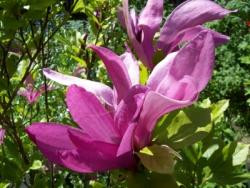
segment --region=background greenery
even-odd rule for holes
[[[149,182],[145,181],[145,177],[153,181],[156,188],[159,181],[167,180],[172,181],[170,177],[151,174],[128,174],[126,178],[121,170],[112,173],[83,175],[75,173],[49,163],[30,141],[24,131],[24,127],[35,121],[51,121],[74,125],[66,109],[64,99],[65,87],[54,84],[55,90],[45,93],[38,102],[31,105],[22,97],[17,95],[18,90],[24,86],[24,81],[30,72],[34,76],[36,89],[43,83],[52,84],[42,75],[41,68],[49,67],[60,72],[68,74],[76,74],[76,70],[81,70],[80,77],[103,82],[112,85],[101,62],[92,52],[86,49],[87,44],[95,44],[107,46],[119,54],[124,51],[124,43],[127,39],[126,33],[119,25],[116,14],[117,6],[121,4],[119,0],[81,0],[77,1],[69,0],[0,0],[0,61],[1,65],[0,74],[0,126],[6,129],[7,135],[0,151],[0,187],[19,187],[20,185],[29,187],[127,187],[151,186]],[[250,114],[250,18],[250,2],[246,0],[217,0],[218,3],[229,9],[235,9],[239,11],[221,20],[207,24],[207,26],[231,37],[231,42],[217,49],[216,62],[214,75],[206,90],[202,93],[199,106],[191,107],[196,110],[201,108],[210,109],[213,118],[203,125],[208,133],[202,142],[187,145],[180,151],[183,160],[177,163],[175,177],[185,187],[228,187],[233,184],[246,180],[250,177],[241,173],[247,172],[246,160],[248,151],[245,146],[235,142],[250,144],[249,132]],[[185,114],[188,114],[188,110],[183,112],[175,112],[161,121],[158,126],[158,130],[166,129],[164,122],[170,124],[178,118],[182,120],[179,124],[180,130],[185,130]],[[182,1],[174,0],[165,1],[165,17]],[[144,7],[146,1],[136,0],[131,0],[130,4],[138,11]],[[168,129],[168,139],[166,143],[176,147],[174,141],[178,134],[171,137],[171,125]],[[247,183],[240,183],[230,187],[247,187]],[[208,110],[201,109],[200,113],[206,117]],[[161,142],[161,136],[156,129],[157,140]],[[240,163],[232,166],[235,157]],[[211,152],[213,146],[217,148],[216,152]],[[209,127],[209,123],[213,123],[213,128]],[[129,184],[125,181],[128,176]]]

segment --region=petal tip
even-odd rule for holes
[[[42,69],[43,73],[50,73],[51,71],[51,69],[49,68],[44,68]]]
[[[99,46],[97,46],[93,44],[89,44],[89,46],[88,44],[86,48],[89,48],[93,50],[97,48]]]

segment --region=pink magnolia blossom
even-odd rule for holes
[[[178,45],[182,42],[192,40],[199,33],[204,30],[209,30],[213,34],[217,44],[221,44],[228,41],[228,37],[211,30],[205,28],[200,26],[206,22],[222,18],[226,15],[232,12],[223,8],[214,2],[209,0],[189,0],[184,2],[176,8],[173,11],[169,16],[161,29],[160,28],[163,15],[163,0],[148,0],[146,7],[142,11],[138,17],[134,9],[129,12],[129,7],[128,0],[123,0],[123,7],[118,10],[118,17],[122,25],[127,31],[129,39],[133,47],[139,58],[149,69],[153,69],[154,65],[153,59],[156,52],[160,50],[167,54],[179,49]],[[155,45],[154,38],[155,35],[160,29],[160,36]]]
[[[45,75],[61,83],[65,81],[68,85],[77,84],[69,87],[66,96],[66,100],[68,108],[74,121],[78,124],[79,128],[75,128],[55,123],[34,123],[26,129],[30,137],[42,152],[49,160],[78,172],[82,172],[87,173],[91,172],[104,171],[117,168],[134,168],[136,161],[133,152],[151,144],[151,135],[158,119],[163,115],[174,110],[190,105],[197,100],[199,94],[207,84],[211,77],[214,63],[214,53],[216,42],[213,34],[209,31],[205,30],[200,33],[183,48],[180,51],[172,53],[167,56],[155,67],[149,78],[146,86],[138,85],[139,68],[131,53],[127,52],[121,57],[106,48],[94,46],[91,47],[99,56],[103,61],[107,69],[108,73],[114,84],[114,89],[102,90],[108,87],[100,83],[94,82],[60,74],[45,68]],[[118,102],[113,114],[104,107],[100,100],[103,94],[108,94],[102,91],[108,91],[110,99],[116,98]]]
[[[35,89],[34,86],[34,80],[31,74],[29,74],[24,83],[25,87],[26,88],[22,88],[18,91],[18,95],[25,97],[29,104],[32,104],[38,101],[39,97],[45,92],[45,84],[41,85],[39,89]],[[53,89],[51,86],[48,86],[47,89],[49,91]]]
[[[130,119],[127,128],[124,132],[122,130],[115,121],[112,116],[102,105],[95,95],[77,86],[73,85],[68,88],[66,99],[67,105],[73,119],[78,124],[79,128],[75,128],[55,123],[34,123],[26,129],[26,130],[30,137],[36,144],[42,152],[49,160],[78,172],[88,173],[92,172],[101,171],[117,168],[131,168],[135,165],[135,160],[133,156],[133,134],[136,124],[132,121],[138,114],[137,107],[133,105],[134,111],[132,108]],[[135,87],[130,92],[131,94],[126,97],[129,101],[133,100],[133,96],[139,95],[147,90],[141,86]],[[135,100],[141,104],[142,100]]]
[[[0,145],[4,143],[3,142],[5,134],[5,130],[1,128],[0,129]]]
[[[110,50],[106,48],[92,45],[94,46],[90,46],[99,56],[103,61],[104,65],[105,65],[109,75],[112,80],[114,85],[114,90],[108,86],[101,83],[80,78],[68,75],[62,74],[47,68],[43,70],[44,75],[48,78],[56,82],[64,85],[69,86],[74,84],[80,87],[84,88],[88,91],[96,95],[102,103],[106,105],[109,109],[114,110],[117,106],[117,105],[131,87],[139,83],[139,70],[138,65],[132,54],[128,51],[123,54],[124,55],[119,56]]]
[[[92,48],[102,60],[113,83],[114,87],[113,89],[108,86],[101,83],[79,78],[72,76],[62,74],[47,68],[43,70],[45,76],[50,79],[64,85],[69,86],[73,84],[84,88],[88,91],[96,95],[102,103],[110,109],[114,111],[119,103],[126,94],[131,87],[139,83],[139,79],[140,77],[139,72],[139,68],[138,63],[130,51],[128,50],[120,56],[117,55],[109,49],[92,45],[90,48]],[[204,30],[197,35],[188,45],[189,46],[199,39],[195,39],[207,35],[212,35],[212,40],[216,47],[220,43],[214,35],[214,33],[208,30]],[[168,59],[178,52],[167,55],[166,59]],[[196,54],[200,53],[198,49]],[[166,75],[162,75],[163,79]],[[213,48],[209,49],[212,50]]]

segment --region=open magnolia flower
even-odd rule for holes
[[[63,75],[59,73],[45,69],[46,76],[61,83],[66,82],[67,85],[77,84],[69,87],[66,98],[67,105],[74,121],[78,124],[80,128],[75,128],[55,123],[34,123],[26,129],[30,137],[37,145],[44,155],[50,160],[73,170],[80,172],[90,172],[103,171],[116,168],[133,168],[136,163],[134,152],[138,151],[142,148],[151,144],[151,135],[158,119],[163,115],[176,109],[182,108],[191,104],[196,101],[200,92],[204,89],[211,77],[214,63],[214,53],[216,42],[213,34],[209,31],[204,31],[200,33],[183,48],[179,51],[170,54],[155,67],[149,78],[146,86],[138,85],[139,81],[139,68],[137,62],[133,60],[131,53],[127,51],[121,58],[111,51],[105,48],[94,46],[90,46],[100,57],[103,61],[107,69],[108,73],[114,84],[114,91],[103,84]],[[110,96],[110,104],[116,100],[116,106],[112,113],[103,106],[101,98],[106,96]],[[125,63],[129,60],[129,64]]]
[[[26,130],[32,140],[36,143],[39,148],[48,159],[78,172],[88,172],[103,171],[115,168],[131,168],[134,164],[132,138],[135,125],[132,121],[126,126],[128,127],[123,133],[119,128],[109,112],[105,109],[96,96],[80,87],[72,85],[68,89],[66,99],[68,108],[74,120],[78,124],[80,128],[75,128],[54,123],[35,123],[28,127]],[[136,87],[131,92],[143,92],[146,90]]]
[[[31,74],[29,74],[26,79],[24,83],[25,87],[26,88],[22,88],[18,91],[18,95],[25,97],[29,104],[32,104],[38,101],[39,97],[45,92],[45,84],[41,85],[39,89],[35,89],[34,86],[34,80]],[[49,91],[53,89],[51,86],[48,86],[47,89]]]
[[[200,26],[206,22],[222,18],[226,15],[232,12],[223,8],[214,2],[209,0],[189,0],[184,2],[176,8],[173,11],[169,16],[161,29],[160,28],[163,15],[163,0],[148,0],[147,4],[138,17],[133,9],[129,13],[129,7],[128,0],[123,0],[123,7],[118,10],[118,17],[122,25],[127,31],[130,42],[139,58],[149,69],[153,69],[156,63],[153,60],[159,50],[165,55],[171,52],[178,50],[178,44],[183,42],[192,40],[199,33],[204,30],[208,30],[215,35],[216,44],[224,43],[228,38],[216,32]],[[160,35],[158,40],[154,42],[155,33],[160,30]]]
[[[108,49],[101,47],[92,45],[94,46],[90,46],[99,56],[103,61],[104,65],[105,65],[109,75],[112,80],[114,85],[114,89],[112,89],[108,86],[101,83],[72,76],[62,74],[47,68],[43,69],[43,72],[46,77],[54,81],[64,85],[69,86],[74,84],[80,87],[84,88],[88,91],[96,95],[101,102],[108,108],[112,111],[117,107],[117,105],[120,101],[125,95],[132,86],[139,83],[139,70],[138,65],[132,54],[129,52],[124,53],[121,57],[117,55]]]
[[[5,134],[5,130],[1,128],[0,129],[0,146],[3,142]]]
[[[139,67],[138,63],[129,50],[120,56],[116,55],[115,53],[110,50],[106,48],[92,45],[90,48],[93,49],[102,60],[114,85],[113,89],[108,86],[101,83],[84,79],[81,79],[77,77],[62,74],[47,68],[43,70],[44,75],[48,78],[61,84],[68,86],[74,84],[84,88],[88,91],[96,95],[99,99],[106,107],[112,111],[114,111],[119,103],[123,98],[131,87],[139,83],[139,77],[140,79],[139,71]],[[204,30],[198,34],[187,46],[198,43],[198,39],[201,38],[203,39],[205,35],[211,35],[212,39],[214,45],[217,46],[228,41],[225,36],[218,33],[212,32],[208,30]],[[187,48],[183,48],[178,52],[171,53],[160,63],[155,67],[161,67],[161,64],[164,62],[168,61],[178,53],[183,53],[189,49],[188,47]],[[195,52],[194,56],[201,53],[199,48]],[[224,40],[218,40],[218,38],[224,38]],[[203,45],[202,43],[198,45]],[[211,50],[214,48],[212,46]],[[193,60],[194,62],[197,60]]]

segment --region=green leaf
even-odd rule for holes
[[[145,85],[148,79],[149,74],[148,73],[147,69],[141,62],[140,65],[140,83],[143,85]]]
[[[43,11],[48,7],[55,3],[57,1],[55,0],[30,0],[30,4],[28,5],[30,5],[30,9],[32,10],[36,10],[41,11],[39,10]]]
[[[89,183],[92,188],[105,188],[105,184],[104,186],[102,183],[95,181],[91,180],[90,183]]]
[[[8,188],[10,184],[11,183],[0,183],[0,188]]]
[[[6,148],[6,157],[9,157],[7,158],[13,160],[20,169],[24,166],[22,158],[20,155],[18,148],[18,147],[15,143],[8,139],[5,139],[5,143],[4,141]]]
[[[42,162],[39,160],[34,160],[32,166],[28,169],[33,170],[37,170],[42,168]]]
[[[178,188],[178,186],[175,179],[170,175],[165,174],[151,173],[140,172],[134,173],[136,172],[131,172],[129,173],[128,182],[128,188],[161,188],[165,187],[170,188]]]
[[[250,145],[248,144],[241,143],[237,143],[237,145],[232,157],[233,157],[233,166],[242,165],[246,162],[247,158],[248,158],[249,148]]]
[[[212,179],[210,180],[218,184],[223,185],[232,185],[237,184],[243,182],[247,180],[250,180],[250,173],[236,174],[231,173],[227,168],[223,168],[223,170],[219,173],[221,174],[218,174],[214,175]]]
[[[7,62],[7,69],[9,77],[11,78],[13,75],[17,70],[18,66],[18,62],[16,58],[16,56],[12,55],[8,57]]]
[[[193,144],[203,139],[209,134],[212,129],[210,110],[209,108],[203,108],[196,106],[191,106],[181,111],[173,112],[168,115],[166,121],[160,122],[163,124],[158,129],[162,130],[157,132],[156,137],[157,142],[164,144],[170,145],[173,149],[179,149]]]
[[[76,56],[72,55],[70,57],[80,64],[82,67],[86,68],[87,66],[86,61]]]
[[[233,142],[226,145],[221,145],[220,148],[215,151],[208,160],[208,164],[212,172],[212,177],[211,181],[222,185],[226,185],[239,183],[249,178],[249,174],[244,173],[244,171],[242,171],[242,165],[244,165],[247,159],[248,152],[249,148],[249,145],[241,143]]]
[[[214,144],[212,145],[203,153],[203,157],[207,159],[209,159],[216,150],[219,149],[219,145],[218,144]]]
[[[33,187],[38,188],[48,188],[48,177],[43,174],[36,174],[34,181],[34,183]]]
[[[19,167],[16,163],[15,161],[9,159],[3,158],[5,159],[2,159],[0,167],[0,172],[1,178],[8,180],[12,182],[14,182],[18,184],[21,182],[23,174],[24,173]]]
[[[209,98],[205,99],[200,103],[199,104],[200,107],[205,108],[210,108],[211,104],[211,102]]]
[[[166,57],[166,54],[161,50],[159,50],[155,52],[153,58],[153,63],[156,65]]]
[[[226,111],[229,106],[229,100],[221,100],[216,103],[211,105],[211,109],[212,111],[211,113],[212,121],[218,120],[222,115],[223,117],[224,112]]]
[[[240,57],[240,59],[241,63],[245,64],[250,65],[250,56],[242,56],[244,57]]]
[[[85,9],[85,5],[83,0],[74,0],[74,5],[73,3],[74,7],[74,8],[72,12],[74,13],[83,12],[84,12]]]
[[[6,79],[0,79],[0,92],[2,90],[6,90],[8,88],[8,84]]]
[[[146,147],[139,151],[139,153],[137,153],[138,157],[140,158],[143,165],[148,169],[155,172],[166,174],[171,174],[173,171],[174,163],[174,159],[176,156],[180,158],[179,154],[172,149],[170,147],[166,146],[153,145],[153,146]]]

